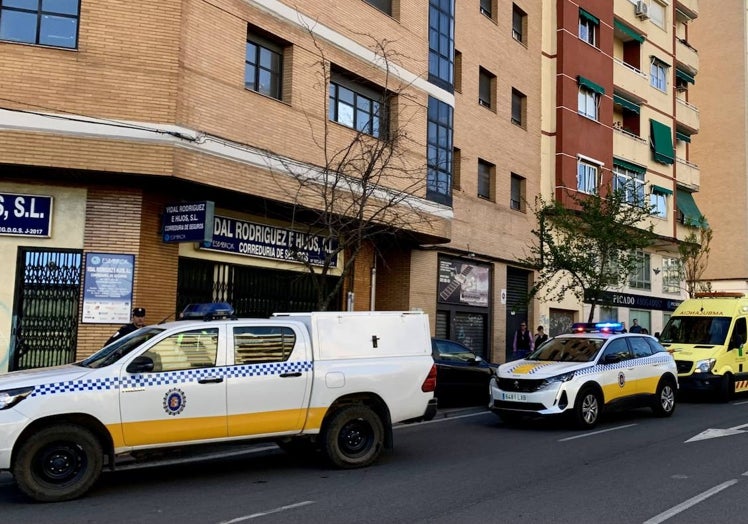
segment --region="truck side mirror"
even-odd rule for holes
[[[129,373],[140,373],[153,371],[154,366],[154,362],[149,356],[141,355],[137,357],[127,366],[126,371]]]

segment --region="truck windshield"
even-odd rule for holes
[[[724,345],[731,321],[731,317],[711,317],[673,316],[669,321],[665,327],[660,338],[660,342],[669,343]]]
[[[525,359],[530,360],[570,362],[589,362],[593,360],[605,341],[604,339],[592,337],[582,337],[564,338],[560,337],[551,339],[546,342]]]
[[[150,327],[146,327],[138,330],[106,346],[97,352],[77,364],[84,367],[94,368],[98,368],[110,365],[155,336],[163,332],[164,328]]]

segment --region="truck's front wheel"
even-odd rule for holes
[[[76,498],[87,492],[100,476],[103,463],[103,452],[101,444],[91,432],[80,426],[65,424],[47,427],[33,433],[26,441],[21,444],[12,467],[12,472],[21,491],[36,501],[45,502],[57,502]]]
[[[380,454],[383,446],[384,430],[382,421],[371,409],[363,405],[351,405],[342,408],[334,414],[324,432],[323,443],[326,456],[333,465],[340,468],[356,468],[368,466],[374,462]]]

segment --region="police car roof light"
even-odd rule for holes
[[[199,319],[208,320],[224,318],[235,318],[233,306],[225,302],[214,302],[212,303],[192,303],[187,305],[181,313],[180,318],[186,320],[192,320]]]
[[[613,322],[605,321],[607,322],[588,323],[582,322],[574,323],[572,326],[572,332],[577,333],[589,333],[593,332],[608,333],[622,333],[624,329],[622,322]]]

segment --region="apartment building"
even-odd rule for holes
[[[705,174],[700,187],[700,206],[713,232],[709,260],[703,278],[711,283],[713,290],[748,293],[748,256],[744,247],[748,238],[748,146],[747,142],[748,102],[748,78],[745,49],[748,44],[748,23],[746,16],[748,4],[744,1],[718,3],[702,1],[698,22],[691,31],[698,44],[698,53],[703,72],[690,90],[692,98],[701,111],[701,130],[693,145],[693,158]]]
[[[177,317],[188,302],[230,301],[239,315],[264,316],[278,310],[309,310],[315,307],[316,291],[305,261],[332,262],[324,289],[343,281],[330,309],[423,309],[431,315],[434,333],[462,341],[485,357],[502,359],[508,336],[505,325],[527,313],[524,296],[531,274],[518,263],[531,226],[524,199],[539,189],[539,136],[540,6],[533,2],[426,0],[329,0],[298,3],[278,0],[178,0],[108,3],[85,0],[63,3],[0,2],[0,267],[0,371],[67,362],[94,352],[129,317],[132,307],[145,307],[150,323]],[[388,233],[365,241],[351,271],[345,269],[349,250],[327,259],[334,241],[318,220],[335,205],[366,192],[398,219],[367,222]],[[359,163],[370,146],[393,138],[402,138],[393,170],[383,169],[371,194],[342,160],[357,147]],[[348,199],[328,199],[329,178],[346,186]],[[371,206],[361,216],[371,219]]]
[[[639,268],[623,289],[609,290],[595,315],[596,319],[624,321],[630,326],[634,318],[651,332],[659,332],[684,295],[678,271],[677,243],[700,223],[700,168],[692,161],[691,142],[699,140],[700,112],[689,97],[699,69],[699,56],[691,43],[691,24],[698,24],[698,1],[622,0],[607,2],[561,0],[544,3],[543,78],[544,115],[543,124],[543,194],[567,202],[572,194],[594,194],[602,187],[626,188],[632,203],[648,199],[657,211],[653,221],[657,240],[650,250],[640,253]],[[550,326],[551,335],[566,330],[573,321],[586,321],[590,306],[570,301],[541,304],[541,322]]]

